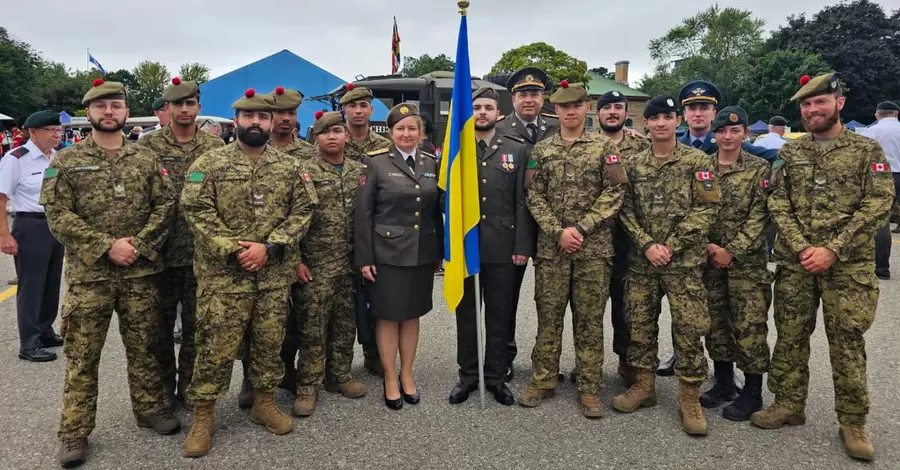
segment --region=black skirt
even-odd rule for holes
[[[421,317],[433,309],[432,299],[434,280],[434,263],[429,263],[425,265],[410,267],[404,267],[385,265],[376,265],[376,283],[366,283],[368,299],[374,316],[379,319],[395,321],[405,321]]]

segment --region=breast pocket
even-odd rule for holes
[[[516,185],[516,171],[515,164],[513,164],[513,168],[510,168],[508,163],[496,163],[494,166],[494,173],[499,182],[498,187],[503,190],[515,189]]]
[[[78,198],[75,202],[81,213],[88,216],[106,213],[109,209],[109,205],[110,201],[114,200],[113,193],[111,172],[106,168],[93,167],[89,168],[76,168],[70,170],[70,179],[73,181],[76,188],[75,193],[83,195],[88,194],[100,196],[96,197]],[[124,184],[120,191],[125,192]]]
[[[261,200],[253,201],[249,175],[235,174],[227,174],[219,177],[215,186],[217,210],[222,215],[228,225],[233,228],[253,223],[255,217],[248,209],[262,202]]]

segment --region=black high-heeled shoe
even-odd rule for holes
[[[402,409],[403,405],[403,398],[391,399],[387,398],[386,393],[386,384],[383,380],[383,388],[384,392],[383,394],[384,398],[384,402],[387,407],[393,410],[398,410]],[[401,387],[401,395],[402,393],[402,385]]]
[[[412,405],[418,404],[420,401],[420,396],[418,392],[411,394],[406,393],[403,388],[402,381],[400,381],[400,389],[403,400]],[[398,379],[399,382],[399,376]]]

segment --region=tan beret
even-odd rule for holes
[[[296,110],[301,105],[304,95],[299,91],[291,89],[286,89],[280,86],[268,94],[273,97],[275,101],[275,110]]]
[[[87,91],[83,98],[82,104],[88,105],[91,101],[99,99],[126,99],[126,93],[124,85],[118,82],[108,82],[98,78],[92,82],[92,88]]]
[[[839,89],[838,76],[838,72],[830,72],[811,79],[807,74],[800,78],[800,82],[802,86],[792,97],[790,101],[802,100],[814,96],[833,93]]]
[[[398,122],[407,117],[420,115],[417,106],[409,103],[400,103],[392,108],[387,115],[386,121],[389,128],[393,128]]]
[[[571,84],[564,80],[560,83],[560,87],[550,98],[550,102],[553,104],[565,104],[585,101],[589,101],[589,96],[584,84],[579,82]]]
[[[171,84],[163,91],[162,98],[165,102],[175,102],[183,100],[190,97],[200,96],[199,85],[193,81],[182,81],[179,77],[175,77],[171,80]]]
[[[494,89],[490,87],[485,86],[481,87],[474,91],[472,97],[473,101],[479,98],[483,98],[492,99],[499,102],[499,93]]]
[[[318,111],[315,115],[316,119],[312,131],[312,135],[317,135],[328,130],[333,126],[345,124],[343,116],[341,112],[326,112]]]
[[[357,101],[363,100],[371,102],[374,97],[374,93],[366,87],[356,86],[350,82],[346,87],[348,91],[341,97],[340,102],[341,105],[345,105]]]
[[[270,112],[274,110],[275,102],[274,98],[270,95],[264,94],[258,94],[252,88],[245,91],[244,96],[239,99],[232,104],[232,108],[236,110],[253,111],[268,111]]]

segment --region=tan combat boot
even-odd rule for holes
[[[290,416],[280,411],[274,401],[275,387],[267,389],[255,389],[254,403],[251,412],[251,421],[257,424],[264,425],[269,432],[277,435],[288,434],[293,428],[293,422]]]
[[[868,461],[874,460],[874,449],[872,444],[868,437],[865,426],[859,425],[847,425],[841,424],[839,434],[844,443],[846,454],[853,458]]]
[[[306,417],[311,416],[314,412],[317,404],[318,390],[316,386],[299,386],[297,389],[297,396],[293,405],[293,415],[300,417]]]
[[[700,393],[700,384],[694,384],[683,381],[679,381],[679,398],[680,414],[683,421],[683,430],[690,435],[708,435],[708,426],[699,401]]]
[[[578,392],[578,398],[582,415],[585,417],[594,419],[603,417],[604,413],[603,403],[596,394],[590,393]]]
[[[341,393],[344,397],[351,398],[359,398],[363,396],[367,393],[367,388],[360,382],[352,379],[344,383],[339,384],[330,380],[326,380],[324,389],[330,393]]]
[[[802,412],[796,412],[786,406],[776,402],[765,409],[751,414],[751,422],[756,426],[765,429],[777,429],[781,427],[785,424],[796,425],[802,425],[806,423],[806,415]]]
[[[651,407],[656,405],[655,382],[655,376],[652,371],[641,370],[636,373],[634,384],[627,390],[623,393],[613,398],[612,404],[613,408],[620,412],[631,413],[642,407]]]
[[[194,402],[194,416],[191,429],[187,437],[184,442],[184,456],[194,458],[206,455],[210,451],[215,425],[215,401],[201,401],[199,400]]]
[[[533,385],[528,385],[520,394],[517,400],[520,405],[526,407],[533,408],[539,405],[543,398],[547,398],[552,397],[555,393],[555,389],[543,390],[545,389],[540,389]]]
[[[86,458],[88,441],[86,437],[76,438],[62,439],[60,442],[60,448],[58,454],[58,458],[60,465],[64,468],[73,468],[79,466],[85,462]]]

